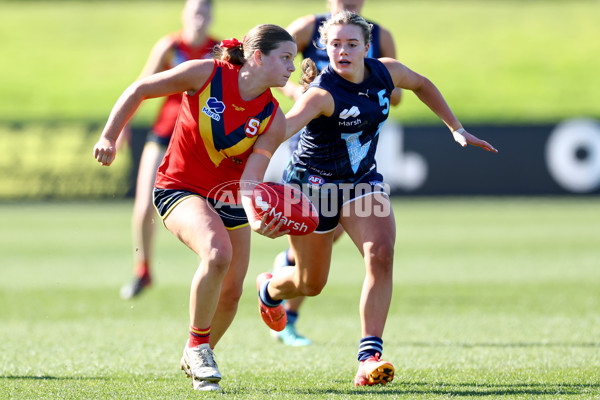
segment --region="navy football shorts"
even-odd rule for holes
[[[146,138],[146,143],[155,143],[159,145],[160,147],[165,149],[168,147],[170,140],[171,136],[166,137],[157,135],[154,131],[149,131]]]
[[[389,186],[383,183],[383,177],[374,167],[363,175],[351,180],[337,180],[331,177],[325,177],[314,171],[290,163],[283,174],[282,181],[300,188],[312,201],[319,214],[319,224],[316,229],[315,233],[325,233],[335,229],[339,221],[343,206],[348,204],[359,198],[375,195],[372,201],[382,201],[384,207],[389,206]]]
[[[164,220],[177,205],[187,198],[192,197],[198,197],[206,200],[214,209],[221,219],[227,230],[232,230],[248,225],[248,219],[242,205],[235,205],[219,202],[213,199],[204,197],[191,191],[183,190],[154,188],[154,204],[161,218]]]

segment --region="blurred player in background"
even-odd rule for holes
[[[285,117],[269,88],[284,86],[295,69],[293,60],[298,50],[293,39],[285,29],[275,25],[259,25],[251,30],[240,43],[236,38],[222,41],[216,59],[187,61],[171,69],[134,82],[119,98],[94,149],[94,157],[103,165],[111,165],[116,155],[115,142],[124,126],[144,99],[183,93],[182,104],[173,135],[157,174],[154,192],[154,203],[167,229],[198,255],[201,261],[192,280],[189,304],[189,336],[183,352],[181,367],[192,380],[193,388],[199,390],[220,390],[221,375],[214,358],[213,349],[230,325],[236,313],[249,263],[251,229],[268,237],[277,237],[289,231],[279,231],[284,221],[265,223],[268,214],[260,221],[253,207],[252,190],[263,178],[272,154],[285,138]],[[220,191],[214,191],[224,183],[229,183]]]
[[[314,61],[319,72],[330,63],[324,44],[320,41],[318,29],[321,24],[333,14],[346,10],[360,14],[365,0],[327,0],[330,13],[322,14],[312,14],[301,17],[292,22],[287,29],[295,39],[299,50],[302,54],[303,59],[309,58]],[[311,340],[299,334],[295,326],[304,297],[300,296],[293,299],[287,300],[284,305],[287,313],[287,326],[282,332],[272,331],[272,335],[286,345],[295,346],[303,346],[311,344]],[[396,49],[391,33],[386,29],[369,21],[373,25],[372,40],[367,57],[375,58],[386,57],[396,58]],[[274,269],[282,267],[295,265],[295,257],[292,250],[288,248],[277,255],[274,264]],[[290,81],[283,89],[285,95],[295,100],[301,96],[304,90],[302,86]],[[400,104],[402,91],[396,87],[392,94],[390,101],[393,106]],[[300,134],[298,133],[289,140],[290,149],[292,153],[297,149]],[[338,225],[333,241],[338,240],[344,231],[342,226]]]
[[[156,214],[152,201],[152,192],[157,169],[162,160],[171,137],[179,111],[181,100],[181,93],[167,97],[161,108],[152,130],[148,133],[139,166],[132,220],[132,234],[134,249],[134,278],[121,288],[120,294],[123,299],[129,299],[137,295],[152,283],[151,270],[154,233],[154,221]],[[163,36],[154,46],[139,78],[143,78],[162,71],[168,70],[185,61],[196,59],[212,58],[213,48],[219,43],[207,33],[212,17],[212,0],[187,0],[182,11],[183,30]],[[127,140],[130,133],[128,126],[120,140]]]
[[[257,277],[261,315],[270,329],[283,330],[278,318],[286,315],[281,301],[299,296],[317,296],[327,282],[336,227],[340,223],[363,256],[366,271],[360,301],[361,337],[358,348],[359,367],[353,382],[357,386],[385,384],[393,380],[394,368],[390,362],[382,360],[383,346],[382,336],[392,298],[395,222],[389,197],[375,163],[375,155],[381,127],[389,115],[390,97],[395,87],[410,90],[446,124],[456,141],[464,147],[470,144],[491,152],[497,152],[494,147],[470,134],[465,130],[433,83],[392,58],[367,58],[371,36],[371,25],[353,12],[344,11],[331,17],[319,28],[331,63],[317,76],[317,67],[307,58],[302,64],[303,79],[309,86],[286,115],[288,137],[302,129],[299,144],[284,174],[283,181],[313,190],[311,198],[318,202],[319,224],[315,232],[304,236],[289,236],[297,266],[277,269],[273,274],[263,273]]]

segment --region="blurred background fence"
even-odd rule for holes
[[[536,124],[504,125],[475,124],[467,127],[471,132],[492,143],[501,151],[494,155],[472,147],[464,149],[455,143],[445,126],[435,125],[414,125],[404,126],[396,121],[388,122],[382,130],[377,153],[378,170],[382,173],[395,195],[594,195],[600,194],[600,124],[597,120],[576,118],[564,121],[558,124]],[[270,166],[268,179],[275,180],[281,177],[282,167],[290,154],[286,146],[282,146]]]
[[[378,167],[396,195],[600,195],[600,122],[592,119],[571,119],[556,125],[474,125],[469,128],[479,136],[488,140],[501,150],[498,155],[492,155],[474,148],[464,149],[456,144],[444,126],[424,125],[405,126],[395,121],[388,122],[382,131],[377,155]],[[124,198],[133,196],[137,167],[148,127],[134,126],[131,145],[120,152],[118,158],[110,168],[102,167],[92,158],[92,149],[102,128],[100,124],[72,123],[31,123],[0,124],[0,147],[4,150],[0,161],[0,200],[40,199]],[[291,151],[284,144],[275,154],[265,179],[279,181]]]

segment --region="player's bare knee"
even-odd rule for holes
[[[214,271],[219,271],[226,274],[232,259],[232,251],[230,246],[214,246],[209,252],[207,256],[203,257],[207,263],[210,269]]]
[[[219,303],[219,307],[227,311],[236,311],[238,307],[238,304],[241,298],[242,292],[242,286],[238,287],[232,287],[222,288]]]
[[[388,243],[385,241],[378,243],[371,243],[366,246],[365,251],[365,257],[367,264],[372,266],[378,269],[391,269],[393,264],[394,252],[394,248],[393,243]]]
[[[313,297],[319,295],[323,289],[325,285],[325,283],[313,282],[314,283],[308,282],[310,283],[305,283],[301,285],[300,290],[301,291],[303,296]]]

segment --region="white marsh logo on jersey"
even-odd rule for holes
[[[360,111],[357,106],[353,106],[348,110],[349,109],[344,109],[340,114],[340,119],[346,120],[347,118],[352,117],[356,118],[360,113]]]
[[[353,106],[349,109],[345,109],[341,112],[339,116],[340,120],[338,122],[338,126],[347,126],[345,127],[357,126],[362,123],[361,119],[356,118],[360,115],[360,111],[357,106]]]

